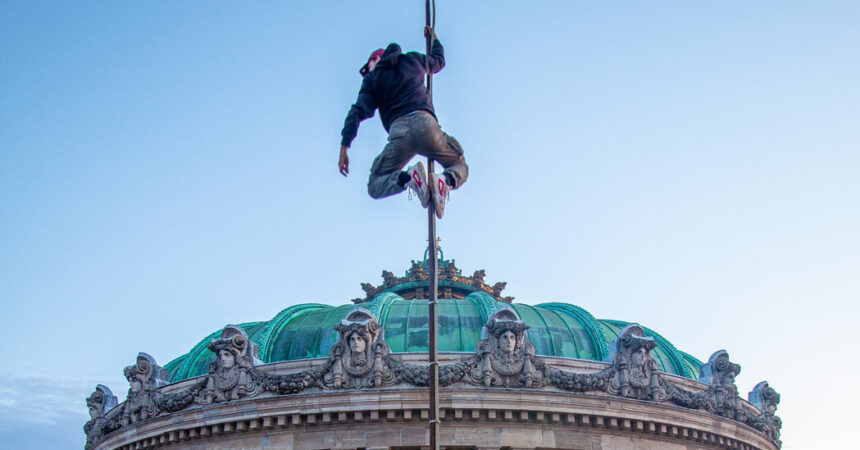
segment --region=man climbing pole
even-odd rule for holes
[[[399,45],[391,42],[387,48],[374,51],[359,72],[364,77],[357,101],[351,106],[344,124],[338,165],[340,173],[346,177],[349,172],[348,149],[356,135],[361,121],[373,116],[375,110],[379,109],[381,121],[389,135],[387,144],[372,164],[368,184],[368,194],[377,199],[400,193],[408,188],[415,193],[423,207],[427,207],[432,196],[437,217],[442,218],[450,190],[460,187],[469,176],[461,145],[455,138],[442,131],[438,123],[430,95],[424,83],[424,75],[438,73],[444,66],[444,49],[430,26],[424,28],[425,37],[432,38],[432,48],[428,55],[415,52],[403,53]],[[429,174],[432,189],[428,189],[427,176],[423,165],[420,161],[403,171],[403,167],[418,153],[439,162],[445,169],[441,176],[434,173]]]

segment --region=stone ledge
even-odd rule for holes
[[[441,391],[441,412],[443,429],[467,426],[471,429],[499,428],[509,430],[557,429],[591,435],[614,434],[625,436],[649,436],[654,439],[701,444],[709,448],[753,449],[772,450],[777,448],[755,430],[740,423],[691,410],[640,401],[578,394],[554,394],[548,398],[542,391],[504,390],[462,390],[458,392]],[[213,436],[266,435],[293,431],[310,432],[360,426],[364,432],[380,431],[395,424],[425,427],[429,411],[420,405],[426,405],[426,390],[411,390],[368,392],[349,392],[281,397],[240,401],[180,412],[140,422],[110,435],[96,445],[96,449],[116,449],[125,450],[167,447],[184,442],[206,440]],[[442,439],[445,445],[455,445]]]

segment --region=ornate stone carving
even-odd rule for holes
[[[339,339],[330,352],[331,367],[328,373],[324,375],[323,382],[325,386],[335,388],[349,388],[378,387],[392,385],[395,381],[395,372],[390,369],[385,361],[390,353],[390,348],[383,338],[383,332],[376,319],[371,312],[364,308],[356,307],[349,312],[344,320],[335,328],[338,332]]]
[[[85,450],[90,450],[98,440],[108,432],[107,427],[107,422],[105,418],[105,414],[118,405],[117,397],[113,395],[110,389],[106,386],[99,384],[91,395],[86,400],[87,405],[91,419],[84,425],[84,429],[87,440],[85,446]]]
[[[748,423],[755,428],[761,431],[779,445],[781,445],[780,434],[782,423],[781,419],[774,414],[780,401],[780,394],[770,387],[767,381],[762,381],[755,386],[748,396],[749,400],[761,413],[759,416],[748,419]]]
[[[124,404],[121,419],[122,426],[156,416],[160,410],[155,401],[156,389],[168,383],[165,369],[158,365],[150,355],[140,352],[137,358],[137,364],[124,368],[124,374],[130,385],[127,398]]]
[[[742,422],[747,418],[735,384],[735,377],[740,371],[740,366],[731,362],[725,349],[714,353],[707,362],[700,367],[700,377],[699,381],[708,385],[708,389],[702,392],[694,393],[683,389],[670,383],[661,380],[661,386],[666,390],[668,399],[681,406],[696,409],[702,409],[714,414]]]
[[[547,382],[543,371],[536,366],[535,347],[526,340],[526,330],[528,326],[520,320],[515,311],[509,308],[503,308],[493,313],[481,333],[486,337],[477,344],[476,352],[481,361],[469,374],[469,380],[473,383],[488,386],[518,386],[535,387],[542,386]],[[542,370],[544,365],[540,364]]]
[[[478,270],[471,276],[463,276],[461,270],[456,267],[454,260],[446,260],[441,256],[441,249],[438,264],[439,272],[438,276],[440,282],[450,282],[451,287],[445,289],[452,298],[461,298],[472,292],[483,292],[493,296],[496,300],[508,303],[513,302],[513,297],[507,296],[502,296],[502,292],[506,286],[506,282],[498,282],[491,286],[485,283],[484,279],[486,274],[484,270]],[[429,280],[426,267],[429,263],[425,254],[425,259],[419,262],[413,261],[410,268],[403,277],[397,277],[391,272],[386,270],[382,271],[383,284],[376,286],[368,282],[360,284],[365,294],[365,298],[356,298],[351,301],[358,304],[368,302],[381,292],[392,291],[410,299],[416,297],[421,298],[425,287],[403,286],[412,283]]]
[[[257,345],[251,342],[243,329],[234,325],[228,325],[223,329],[220,339],[212,339],[208,347],[216,356],[215,361],[210,364],[206,387],[200,392],[197,402],[204,404],[234,400],[243,397],[255,396],[261,392],[260,385],[254,381],[251,372],[255,364],[260,362],[258,357],[259,351]]]
[[[740,365],[730,362],[728,353],[723,349],[714,353],[709,359],[708,363],[702,365],[700,369],[700,382],[710,385],[709,391],[712,392],[704,406],[709,411],[719,415],[741,421],[744,421],[744,413],[735,380],[741,369]]]
[[[223,329],[220,338],[212,340],[208,347],[217,355],[206,377],[188,381],[185,388],[162,395],[157,389],[166,382],[166,372],[147,354],[141,353],[135,366],[124,368],[131,387],[126,402],[107,415],[116,402],[109,389],[100,385],[87,401],[91,416],[84,428],[89,449],[106,434],[132,423],[164,413],[176,412],[197,404],[225,402],[256,396],[266,391],[279,395],[294,394],[312,387],[323,389],[361,389],[385,387],[400,383],[413,386],[428,386],[429,366],[408,364],[391,354],[378,321],[369,310],[356,306],[337,327],[338,339],[326,361],[316,367],[296,373],[271,374],[254,366],[260,363],[256,346],[239,326],[229,325]],[[536,388],[551,384],[560,389],[576,392],[602,392],[617,396],[659,402],[671,402],[680,406],[702,410],[747,424],[758,429],[778,445],[782,421],[774,415],[780,395],[762,381],[750,395],[750,401],[761,411],[758,416],[746,413],[745,404],[738,396],[734,378],[740,371],[740,366],[731,362],[725,350],[717,351],[700,369],[700,381],[708,386],[705,391],[689,392],[662,375],[650,352],[657,346],[653,338],[644,336],[644,330],[637,324],[628,325],[610,347],[609,366],[597,372],[579,373],[552,367],[536,355],[535,348],[527,339],[527,326],[511,307],[504,307],[492,314],[482,331],[482,340],[477,344],[475,353],[457,362],[439,366],[440,386],[465,383],[490,387],[520,388]]]
[[[610,346],[610,353],[607,359],[612,363],[616,373],[607,387],[609,392],[621,396],[642,399],[660,400],[665,399],[666,393],[660,384],[658,364],[650,357],[650,351],[657,346],[652,337],[645,337],[643,329],[637,324],[630,324],[622,330],[619,336]]]
[[[548,368],[549,374],[549,382],[553,385],[564,390],[576,392],[601,391],[606,391],[610,381],[616,373],[616,369],[613,366],[594,373],[577,373],[559,369],[552,368]]]

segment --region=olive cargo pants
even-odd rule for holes
[[[368,192],[371,197],[378,199],[402,192],[405,188],[397,183],[403,167],[417,154],[424,155],[440,163],[444,168],[444,173],[449,174],[453,182],[450,188],[455,189],[464,183],[468,176],[468,167],[465,162],[462,148],[455,138],[443,132],[435,117],[426,110],[412,112],[393,121],[389,130],[388,142],[381,153],[373,162],[368,183]]]

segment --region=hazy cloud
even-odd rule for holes
[[[89,417],[85,403],[85,399],[95,387],[93,383],[32,377],[23,378],[0,375],[0,449],[33,449],[82,448],[85,440],[82,427]]]

